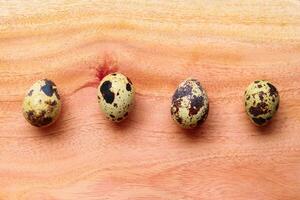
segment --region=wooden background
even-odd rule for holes
[[[54,0],[45,1],[1,0],[0,5],[0,199],[57,200],[90,199],[113,200],[208,200],[300,200],[300,0],[228,0],[224,1],[202,0],[195,1],[187,0],[168,1],[158,0],[105,0],[93,1],[71,0],[60,1]],[[170,117],[170,99],[178,83],[189,76],[199,79],[207,91],[210,101],[210,111],[208,119],[202,127],[193,131],[184,131],[177,127]],[[124,123],[116,125],[107,121],[99,111],[96,98],[96,87],[103,75],[112,71],[120,71],[131,78],[137,90],[135,109]],[[47,77],[57,83],[63,102],[62,114],[55,125],[42,130],[32,127],[25,122],[21,112],[21,105],[25,92],[36,80]],[[243,92],[247,85],[255,79],[267,79],[274,83],[280,91],[281,102],[279,111],[270,125],[261,129],[253,126],[243,110]]]

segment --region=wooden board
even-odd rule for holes
[[[239,0],[215,1],[203,0],[151,1],[108,0],[96,1],[64,0],[34,1],[8,0],[0,3],[0,199],[61,200],[83,199],[128,200],[176,200],[181,199],[242,200],[246,199],[267,200],[300,200],[300,0]],[[176,126],[170,117],[170,99],[178,83],[190,76],[199,79],[207,91],[210,102],[209,118],[201,128],[193,131],[184,131]],[[107,121],[99,110],[96,98],[96,87],[103,75],[112,71],[120,71],[131,78],[137,90],[135,109],[124,123],[116,125]],[[57,83],[63,102],[63,111],[57,123],[47,129],[38,129],[26,124],[21,112],[21,105],[25,92],[36,79],[49,78]],[[243,92],[247,85],[255,79],[267,79],[274,83],[280,91],[281,101],[279,112],[269,126],[260,129],[252,125],[245,114],[243,104]]]

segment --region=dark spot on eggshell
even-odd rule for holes
[[[181,103],[182,99],[178,99],[174,101],[171,109],[171,114],[174,115],[172,114],[177,114],[179,110],[180,106],[181,108]]]
[[[111,114],[110,115],[111,118],[115,118],[115,116]]]
[[[261,88],[263,86],[259,84],[258,87],[259,88]]]
[[[115,96],[115,94],[114,93],[110,91],[110,89],[112,86],[112,85],[111,81],[106,81],[104,82],[103,82],[100,88],[100,91],[105,101],[110,104],[113,103]]]
[[[122,117],[118,118],[117,117],[117,121],[120,121],[124,118]]]
[[[173,115],[178,112],[178,108],[177,108],[173,105],[172,104],[171,108],[170,112],[171,110],[171,115]]]
[[[256,118],[252,118],[252,119],[256,124],[261,125],[265,124],[266,120],[263,118],[260,117]]]
[[[255,84],[256,82],[256,84],[260,82],[261,81],[256,80],[258,81],[254,81]]]
[[[126,89],[127,91],[131,91],[131,87],[130,83],[127,83],[126,85]]]
[[[34,90],[33,89],[29,91],[28,96],[32,96],[32,94]]]
[[[55,84],[50,80],[44,79],[45,85],[42,86],[41,89],[47,96],[51,97],[53,95],[54,91],[53,86],[55,86]]]
[[[268,85],[270,89],[269,90],[270,95],[273,96],[277,97],[278,95],[278,91],[277,90],[272,84],[268,83],[266,84]]]
[[[191,106],[189,110],[189,114],[190,116],[193,115],[197,114],[201,107],[204,105],[203,98],[202,96],[198,96],[192,95],[194,96],[190,99],[191,105]]]
[[[262,91],[260,91],[259,94],[260,101],[263,101],[264,100],[264,96],[266,94]]]
[[[41,126],[43,126],[47,125],[51,123],[53,119],[50,117],[44,117],[43,119],[42,117],[41,124],[40,122]]]
[[[115,103],[112,105],[117,108],[119,106]]]
[[[44,104],[49,104],[47,105],[53,106],[57,105],[57,102],[55,101],[48,100],[44,102],[46,103]]]
[[[248,95],[246,99],[249,100],[250,100],[250,96]]]
[[[182,124],[182,118],[178,117],[176,117],[176,121],[180,124]]]
[[[53,119],[51,117],[47,116],[44,115],[46,115],[46,111],[44,110],[39,113],[37,113],[33,110],[26,112],[27,116],[27,118],[32,125],[38,127],[44,126],[49,124],[51,123]]]
[[[33,119],[34,115],[34,111],[31,110],[26,113],[28,117],[28,119],[32,119]],[[33,120],[29,120],[31,121]]]
[[[172,100],[173,101],[174,101],[182,97],[187,96],[192,94],[192,87],[186,83],[181,87],[177,88],[177,89],[174,94]]]
[[[256,107],[251,106],[249,110],[249,111],[252,115],[256,117],[256,116],[268,113],[269,112],[268,107],[268,106],[265,102],[262,102],[258,103]]]
[[[46,79],[44,79],[45,85],[42,86],[41,89],[47,96],[52,97],[54,92],[55,96],[56,94],[57,99],[60,99],[60,97],[57,91],[56,85],[53,81]]]

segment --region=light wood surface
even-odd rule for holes
[[[0,199],[57,200],[89,199],[114,200],[265,200],[300,200],[300,0],[229,0],[223,1],[201,0],[154,1],[122,0],[118,1],[104,0],[98,1],[58,0],[40,1],[7,0],[0,3]],[[210,112],[207,120],[200,129],[192,131],[184,131],[175,125],[170,116],[170,99],[178,83],[190,76],[199,79],[207,91],[210,102]],[[96,86],[103,75],[112,71],[120,71],[131,78],[137,90],[135,109],[124,123],[116,125],[108,122],[100,112],[96,101]],[[50,78],[58,85],[63,103],[62,113],[57,123],[47,129],[38,129],[30,126],[24,119],[21,112],[21,105],[25,92],[36,80],[42,78]],[[243,110],[243,92],[247,85],[255,79],[267,79],[277,86],[281,99],[279,111],[270,125],[261,129],[253,126]]]

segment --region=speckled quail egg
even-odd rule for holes
[[[172,98],[171,109],[171,115],[174,121],[178,123],[182,128],[188,128],[186,129],[194,128],[203,123],[206,119],[208,115],[209,109],[209,104],[207,95],[205,91],[198,80],[190,78],[181,83],[176,90]]]
[[[55,83],[48,79],[44,79],[38,81],[31,86],[26,95],[23,102],[23,114],[26,120],[32,125],[38,127],[42,127],[47,126],[55,122],[60,114],[61,108],[61,101]]]
[[[259,80],[252,82],[247,88],[244,94],[245,102],[245,106],[247,114],[251,120],[251,121],[255,123],[256,125],[261,126],[265,125],[270,121],[277,111],[279,106],[279,94],[276,88],[270,82],[263,80]]]
[[[98,102],[100,106],[100,108],[105,114],[107,118],[114,122],[119,122],[125,119],[130,111],[132,107],[134,99],[135,91],[132,83],[129,78],[124,75],[120,73],[113,73],[109,74],[103,78],[99,85],[97,94],[98,98]]]

